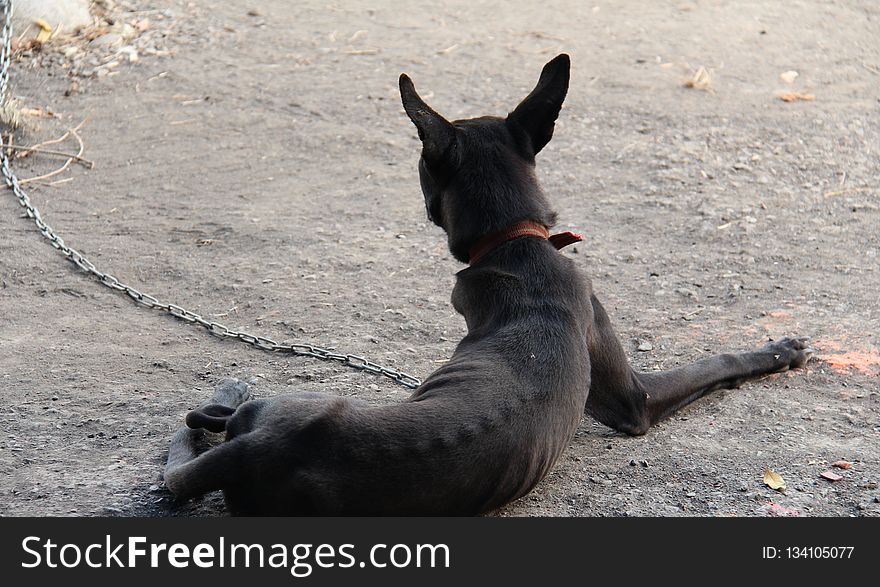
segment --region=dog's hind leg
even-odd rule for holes
[[[177,464],[173,467],[166,467],[164,475],[166,486],[178,500],[184,500],[196,497],[215,490],[224,489],[226,484],[235,479],[241,470],[241,465],[246,461],[242,458],[247,445],[246,437],[242,436],[233,440],[221,443],[190,460]]]
[[[164,474],[166,486],[178,497],[198,495],[185,490],[184,484],[189,488],[193,483],[184,483],[185,476],[186,466],[198,458],[198,448],[205,434],[205,429],[216,432],[224,431],[228,417],[235,412],[236,408],[249,398],[248,385],[236,379],[228,378],[216,385],[211,399],[197,409],[187,415],[187,421],[192,427],[185,426],[178,429],[172,438]]]
[[[637,373],[629,366],[626,356],[604,309],[593,295],[594,322],[589,347],[591,366],[591,384],[585,411],[601,422],[617,430],[634,435],[644,434],[652,425],[709,392],[722,388],[733,388],[750,379],[803,366],[811,356],[813,349],[808,348],[807,339],[784,338],[767,344],[758,350],[744,353],[715,355],[672,370],[648,373]]]

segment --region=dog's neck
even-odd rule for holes
[[[535,237],[547,240],[558,250],[573,243],[582,241],[583,237],[579,234],[568,231],[551,235],[547,226],[538,222],[527,220],[519,222],[499,231],[486,235],[476,242],[469,252],[469,263],[472,267],[482,258],[508,241],[523,237]]]

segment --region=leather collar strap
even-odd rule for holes
[[[547,227],[542,224],[532,221],[522,221],[502,230],[482,238],[470,249],[469,257],[469,264],[473,265],[486,255],[501,245],[511,240],[522,237],[531,236],[547,240],[558,250],[569,245],[583,240],[582,235],[568,231],[551,235]]]

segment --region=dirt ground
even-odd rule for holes
[[[590,276],[636,366],[644,371],[677,366],[715,352],[747,350],[780,335],[812,336],[819,356],[803,370],[773,377],[703,399],[639,438],[624,437],[587,418],[553,472],[533,493],[498,512],[506,516],[877,516],[880,512],[880,301],[880,173],[880,8],[873,0],[785,2],[681,1],[547,1],[344,2],[310,1],[188,2],[131,0],[116,7],[126,22],[149,19],[155,47],[107,68],[108,49],[93,41],[77,55],[28,53],[13,64],[12,92],[32,114],[17,143],[36,144],[88,119],[80,132],[94,169],[78,166],[27,187],[51,226],[102,268],[154,295],[228,324],[281,340],[327,345],[424,376],[449,356],[466,327],[448,302],[457,269],[440,230],[426,221],[416,168],[420,144],[398,101],[397,76],[407,71],[429,103],[450,118],[506,113],[532,88],[543,64],[561,50],[572,54],[572,84],[553,140],[538,159],[538,173],[560,216],[559,229],[583,232],[587,241],[564,251]],[[169,436],[225,375],[254,380],[261,396],[297,390],[329,390],[379,403],[400,401],[409,391],[388,381],[331,364],[263,353],[138,307],[77,271],[43,241],[9,192],[0,199],[0,373],[5,401],[0,410],[0,515],[226,515],[219,493],[185,506],[173,503],[160,478]],[[22,178],[52,172],[64,159],[34,155],[14,162]],[[761,483],[765,466],[783,475],[788,490],[779,493]],[[853,463],[837,483],[819,477],[841,458]],[[702,66],[710,76],[708,88],[684,86]],[[783,102],[780,92],[799,92],[815,99]],[[787,71],[799,72],[791,85],[779,77]]]

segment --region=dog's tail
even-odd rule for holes
[[[226,430],[227,422],[231,415],[236,412],[237,408],[219,404],[208,404],[188,413],[185,420],[187,427],[194,429],[205,429],[211,432],[222,432]]]

